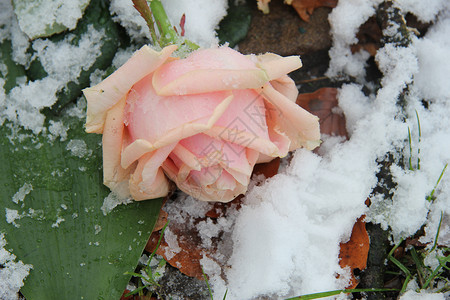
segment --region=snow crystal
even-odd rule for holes
[[[13,202],[17,204],[25,199],[26,195],[28,195],[33,189],[32,185],[28,183],[26,183],[13,195],[12,200]]]
[[[50,134],[48,138],[52,141],[59,137],[60,139],[60,141],[65,141],[67,138],[67,132],[69,128],[64,125],[62,121],[58,121],[50,120],[48,130]]]
[[[41,36],[46,33],[46,30],[56,24],[61,25],[69,29],[75,29],[77,22],[82,16],[84,9],[88,5],[89,0],[66,1],[62,0],[54,1],[42,1],[44,0],[30,2],[26,1],[18,1],[14,1],[16,14],[18,15],[19,23],[22,30],[30,37]]]
[[[125,205],[130,203],[133,201],[129,198],[121,198],[113,192],[110,192],[110,193],[104,200],[103,204],[101,208],[102,211],[105,216],[115,208],[116,206],[124,204]]]
[[[86,144],[84,140],[74,139],[70,141],[69,142],[66,147],[66,150],[69,150],[73,156],[78,156],[76,157],[82,158],[87,155],[87,156],[91,155],[92,151],[93,150],[88,149]]]
[[[28,264],[25,264],[20,260],[16,262],[16,256],[5,249],[7,242],[6,242],[4,233],[0,233],[0,299],[11,300],[15,299],[19,299],[18,294],[17,294],[23,285],[23,281],[28,275],[33,266]]]
[[[165,255],[167,259],[168,260],[172,259],[174,256],[182,250],[179,245],[178,242],[177,236],[171,231],[169,227],[167,227],[164,232],[164,238],[168,245],[168,246],[165,250]]]

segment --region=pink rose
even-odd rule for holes
[[[319,126],[317,118],[294,103],[298,93],[294,83],[286,74],[302,66],[298,56],[282,57],[270,53],[258,56],[241,54],[227,47],[197,50],[182,60],[171,56],[177,46],[168,46],[158,52],[144,45],[124,65],[98,85],[83,90],[88,102],[86,132],[103,133],[103,152],[104,184],[121,196],[130,196],[137,200],[149,199],[167,195],[169,188],[168,178],[175,182],[180,189],[201,200],[227,202],[246,192],[252,171],[255,163],[267,162],[276,157],[283,157],[291,150],[303,147],[312,149],[319,145]]]

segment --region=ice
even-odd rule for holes
[[[0,299],[11,300],[15,299],[19,299],[18,294],[17,294],[23,285],[23,280],[27,277],[29,273],[33,265],[25,264],[21,261],[16,261],[16,256],[4,248],[7,244],[4,233],[0,233]]]

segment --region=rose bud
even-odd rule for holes
[[[87,101],[86,132],[103,133],[103,158],[104,184],[121,197],[130,197],[139,200],[161,197],[169,193],[169,178],[183,191],[200,200],[228,202],[246,191],[255,164],[286,156],[288,151],[302,147],[313,149],[320,144],[319,119],[295,104],[298,92],[294,82],[286,74],[302,66],[299,56],[281,57],[275,54],[253,55],[244,55],[228,47],[196,50],[183,60],[171,56],[176,46],[164,47],[159,53],[147,46],[142,47],[121,67],[99,84],[83,90]]]

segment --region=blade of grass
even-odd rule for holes
[[[420,170],[420,152],[421,134],[421,128],[419,116],[417,110],[415,110],[418,126],[418,145],[417,156],[418,154],[417,163],[417,169]]]
[[[446,265],[446,263],[450,262],[450,256],[446,256],[448,257],[445,257],[441,260],[439,260],[439,264],[433,271],[427,279],[423,287],[423,289],[426,289],[430,284],[433,279],[438,275],[439,275],[439,271]]]
[[[423,281],[425,276],[423,270],[424,267],[422,261],[421,261],[417,252],[415,248],[414,247],[409,251],[411,251],[411,255],[413,260],[416,265],[417,273],[419,282],[419,286],[421,286],[423,285]]]
[[[434,195],[435,191],[441,180],[445,172],[448,165],[448,162],[444,167],[432,191],[428,197],[427,196],[427,200],[431,202],[432,201],[434,200]]]
[[[413,171],[414,170],[412,166],[412,149],[411,132],[409,126],[408,127],[408,135],[409,149],[410,153],[409,158],[409,170]]]
[[[204,271],[203,266],[201,266],[202,271],[203,275],[204,278],[208,289],[211,300],[214,300],[213,297],[212,291],[210,287],[208,279]]]
[[[430,253],[434,251],[436,249],[437,245],[440,232],[443,216],[443,211],[441,211],[441,214],[439,223],[435,238],[433,246],[429,252],[427,253]]]

